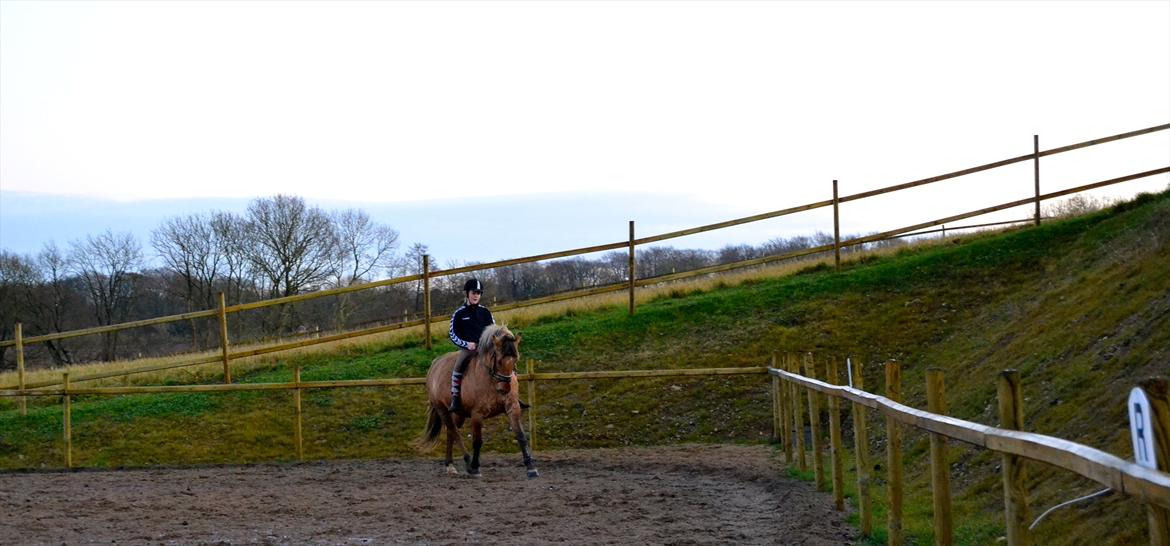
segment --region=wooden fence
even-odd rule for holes
[[[1157,450],[1158,470],[1152,470],[1097,449],[1054,437],[1021,431],[1023,424],[1023,398],[1018,371],[1008,369],[1000,374],[997,387],[1000,427],[992,427],[947,416],[942,372],[934,369],[926,371],[927,412],[901,404],[901,369],[895,361],[885,363],[885,397],[863,391],[861,365],[853,365],[848,380],[853,386],[841,385],[838,360],[828,359],[826,380],[818,380],[811,353],[804,356],[803,364],[790,354],[767,370],[772,376],[774,431],[783,448],[787,463],[807,472],[809,466],[804,453],[805,426],[811,430],[813,473],[818,488],[827,489],[823,468],[823,444],[819,424],[821,417],[819,399],[822,394],[829,398],[830,450],[833,493],[838,510],[843,509],[843,454],[840,405],[844,399],[852,403],[855,465],[857,477],[859,524],[864,535],[872,535],[872,466],[868,459],[868,428],[865,408],[876,410],[887,419],[886,485],[888,545],[903,544],[902,513],[903,497],[902,428],[908,426],[930,433],[930,458],[935,544],[953,545],[951,498],[945,439],[950,438],[1002,454],[1006,539],[1010,546],[1032,544],[1027,490],[1025,484],[1027,460],[1038,461],[1067,470],[1108,487],[1112,491],[1136,498],[1146,504],[1150,541],[1154,546],[1170,546],[1170,456],[1170,382],[1163,378],[1146,380],[1138,384],[1151,402]],[[804,417],[802,395],[807,396],[809,420]]]
[[[64,372],[58,389],[20,390],[0,389],[0,397],[48,396],[61,397],[63,410],[63,458],[65,468],[72,468],[72,397],[79,396],[138,395],[168,393],[211,393],[257,391],[292,391],[295,411],[294,441],[297,459],[303,459],[301,393],[307,389],[382,387],[413,385],[425,385],[426,377],[315,381],[301,381],[300,368],[296,365],[293,369],[293,383],[254,383],[99,387],[74,387],[69,372]],[[535,415],[536,411],[535,381],[637,378],[702,377],[741,375],[762,375],[768,372],[767,367],[746,367],[662,370],[623,370],[576,372],[551,372],[537,373],[533,371],[532,360],[527,360],[527,373],[517,375],[518,380],[527,384],[530,445],[535,449],[536,439]]]
[[[429,257],[424,257],[422,273],[351,286],[228,306],[221,293],[218,308],[24,338],[19,324],[14,330],[15,339],[0,341],[0,347],[15,346],[17,355],[18,383],[0,388],[20,390],[60,385],[56,380],[28,383],[24,381],[24,344],[117,332],[123,330],[202,318],[217,318],[219,325],[220,355],[181,359],[162,364],[73,377],[73,381],[85,381],[218,362],[223,362],[224,383],[231,383],[231,360],[240,358],[283,351],[422,325],[424,329],[424,342],[429,350],[432,342],[431,323],[447,320],[445,315],[433,317],[430,302],[430,281],[434,278],[603,251],[627,249],[629,256],[627,280],[616,284],[579,289],[534,299],[497,306],[497,312],[624,290],[629,291],[629,314],[635,313],[635,290],[639,287],[786,260],[832,251],[839,268],[841,249],[914,234],[921,230],[1024,205],[1035,204],[1034,223],[1040,224],[1039,206],[1042,201],[1093,189],[1170,172],[1169,166],[1044,194],[1039,193],[1039,159],[1044,157],[1170,129],[1170,123],[1042,151],[1036,145],[1032,153],[931,177],[846,196],[837,195],[837,181],[833,181],[831,199],[678,231],[636,238],[634,221],[629,222],[629,240],[437,271],[430,271]],[[422,280],[424,284],[424,318],[259,348],[231,351],[227,333],[227,316],[234,313]],[[1034,194],[1029,197],[863,237],[841,240],[839,204],[908,189],[1022,162],[1030,160],[1035,163]],[[803,250],[651,277],[638,278],[635,257],[638,246],[831,206],[834,213],[834,242]]]
[[[859,523],[863,535],[873,534],[871,490],[872,481],[866,408],[876,410],[885,416],[887,432],[887,525],[889,545],[901,544],[903,491],[901,427],[908,426],[929,432],[935,543],[946,546],[953,543],[951,500],[945,438],[952,438],[1002,454],[1006,538],[1010,546],[1031,544],[1025,478],[1026,458],[1065,469],[1146,503],[1151,545],[1170,546],[1170,382],[1156,378],[1139,384],[1152,404],[1159,470],[1149,469],[1096,449],[1058,438],[1023,431],[1023,402],[1019,373],[1007,369],[999,377],[998,396],[1001,427],[992,427],[947,416],[942,371],[930,370],[926,373],[927,412],[901,404],[901,376],[899,363],[891,361],[885,364],[885,397],[863,391],[861,364],[850,366],[848,372],[852,387],[840,384],[839,361],[831,358],[826,361],[827,378],[819,380],[812,353],[806,353],[800,363],[793,355],[785,355],[779,364],[774,354],[771,367],[760,367],[535,373],[529,360],[527,372],[516,377],[527,384],[529,405],[529,433],[535,447],[536,381],[630,378],[704,377],[738,375],[772,375],[771,395],[774,439],[782,444],[786,463],[807,472],[811,456],[816,487],[828,490],[824,460],[826,446],[830,456],[831,489],[837,509],[844,510],[844,472],[841,401],[852,402],[855,465],[857,476]],[[334,381],[301,381],[298,366],[290,383],[192,385],[77,388],[65,372],[59,390],[0,390],[0,396],[61,396],[63,409],[63,466],[73,467],[71,401],[74,396],[167,393],[199,393],[292,390],[295,416],[294,439],[296,458],[303,459],[301,392],[310,389],[425,385],[424,377]],[[821,395],[827,395],[828,443],[821,428]],[[810,433],[811,451],[805,449],[806,422]]]

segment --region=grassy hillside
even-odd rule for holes
[[[994,235],[973,236],[851,264],[840,274],[822,266],[781,278],[755,280],[698,293],[665,291],[630,317],[617,305],[510,324],[524,334],[523,356],[541,371],[746,366],[762,365],[774,351],[810,351],[864,362],[868,390],[882,392],[881,362],[893,358],[902,362],[906,403],[925,408],[923,374],[930,366],[945,369],[951,415],[995,425],[995,377],[1001,369],[1022,371],[1028,429],[1084,443],[1123,456],[1130,456],[1123,396],[1143,376],[1170,373],[1170,191],[1100,213]],[[558,382],[538,386],[536,450],[688,442],[765,442],[770,434],[769,382],[760,376],[693,380],[613,380]],[[134,396],[78,399],[73,414],[75,464],[90,467],[292,460],[292,398],[290,392]],[[305,446],[308,459],[414,455],[407,442],[422,427],[423,389],[415,387],[310,391],[305,398]],[[426,352],[418,341],[399,341],[273,359],[240,379],[245,382],[288,381],[292,362],[302,365],[304,380],[419,376],[446,345]],[[1002,534],[999,457],[987,452],[952,443],[953,479],[960,544],[986,544]],[[1055,514],[1038,529],[1042,543],[1141,544],[1145,531],[1144,507],[1130,500],[1109,498]],[[0,469],[61,466],[61,409],[49,400],[33,406],[27,418],[18,417],[8,400],[0,401]],[[928,444],[924,434],[906,432],[908,542],[929,544]],[[1100,489],[1095,484],[1034,464],[1029,469],[1034,514],[1062,501]],[[501,422],[488,427],[488,449],[516,452]],[[884,461],[884,426],[871,425],[873,460]],[[885,495],[880,469],[874,496]]]

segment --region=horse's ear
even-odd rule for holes
[[[522,337],[522,333],[521,335],[518,331],[515,335],[515,342],[517,346],[519,346],[523,338]]]
[[[492,342],[498,350],[501,346],[502,348],[503,341],[503,337],[499,335],[493,336]]]

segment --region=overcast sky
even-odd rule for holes
[[[20,2],[0,1],[0,217],[0,247],[32,252],[49,236],[60,241],[103,230],[147,232],[166,215],[241,207],[250,198],[288,192],[328,206],[368,206],[401,232],[405,243],[423,242],[444,250],[446,259],[493,259],[623,239],[626,219],[638,219],[644,235],[825,199],[835,177],[845,195],[1031,152],[1034,133],[1046,148],[1170,122],[1170,2],[472,2]],[[886,229],[1031,195],[1030,163],[949,184],[844,206],[844,231]],[[1170,164],[1170,131],[1043,160],[1045,192]],[[507,231],[509,248],[456,245],[435,226],[472,220]],[[824,223],[825,215],[747,228],[720,235],[728,242],[757,242],[771,233]],[[1115,196],[1165,188],[1170,178],[1163,176],[1109,190]],[[61,213],[73,201],[89,215]],[[135,225],[131,208],[147,218]]]

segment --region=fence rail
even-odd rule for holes
[[[901,190],[959,177],[1000,167],[1084,148],[1170,129],[1170,123],[1096,139],[1043,151],[1036,152],[986,164],[936,176],[865,192],[854,194],[840,198],[840,202],[846,202]]]
[[[1170,460],[1170,401],[1166,378],[1149,379],[1138,385],[1151,401],[1154,429],[1148,432],[1158,440],[1158,469],[1147,468],[1092,447],[1045,435],[1023,431],[1023,400],[1018,373],[1011,369],[1001,373],[998,386],[1001,427],[989,426],[910,407],[897,400],[901,392],[900,366],[894,361],[886,362],[886,397],[838,383],[836,359],[828,361],[829,382],[815,378],[815,366],[806,365],[804,375],[797,373],[796,359],[786,354],[781,368],[776,366],[775,356],[768,372],[773,378],[775,438],[784,444],[785,459],[792,465],[792,446],[799,450],[799,468],[807,470],[803,448],[806,422],[799,408],[800,390],[808,392],[813,442],[816,446],[819,433],[813,424],[822,419],[814,401],[817,394],[852,402],[858,479],[859,521],[864,535],[871,534],[872,508],[868,501],[871,482],[867,448],[864,408],[877,410],[887,418],[887,486],[888,544],[902,544],[902,452],[900,427],[906,425],[931,434],[931,480],[933,503],[933,524],[936,544],[953,544],[953,526],[951,521],[949,473],[943,439],[949,438],[1001,453],[1007,542],[1010,546],[1032,544],[1029,522],[1025,459],[1042,462],[1071,472],[1146,503],[1151,545],[1170,546]],[[929,369],[926,374],[928,406],[945,411],[942,371]],[[833,437],[831,454],[834,468],[833,494],[841,495],[840,471],[841,459],[840,437]],[[854,366],[848,380],[859,383],[862,377],[860,366]],[[829,413],[831,428],[840,427],[838,412]],[[821,464],[821,454],[814,448],[812,455],[815,468]],[[790,400],[795,411],[784,411]]]
[[[929,432],[939,434],[980,447],[1029,458],[1063,468],[1118,491],[1170,508],[1170,475],[1143,467],[1098,449],[1055,437],[988,426],[913,408],[881,396],[844,386],[831,384],[770,367],[768,373],[826,395],[846,399],[889,416],[902,423]]]
[[[246,383],[224,384],[137,386],[129,387],[71,387],[67,389],[9,390],[0,390],[0,397],[23,396],[112,395],[174,393],[202,393],[360,387],[378,387],[425,384],[425,377],[411,377],[358,380],[312,381],[277,383]],[[516,374],[517,380],[524,381],[679,377],[742,375],[760,375],[768,373],[768,367],[733,367],[725,368],[643,370],[619,370],[576,372],[547,372]]]
[[[639,287],[791,259],[834,250],[839,258],[840,249],[910,235],[919,230],[1033,203],[1038,207],[1042,201],[1123,182],[1170,172],[1170,166],[1040,195],[1038,184],[1034,196],[943,218],[853,239],[840,240],[839,230],[834,229],[834,243],[782,254],[705,267],[684,272],[637,278],[633,253],[637,246],[831,206],[834,210],[834,226],[839,225],[839,204],[903,190],[1029,160],[1038,162],[1039,158],[1170,129],[1170,123],[1041,151],[1037,148],[1034,152],[945,174],[849,195],[837,196],[835,180],[833,186],[833,198],[797,206],[697,227],[639,238],[634,238],[634,225],[630,222],[630,240],[435,271],[424,270],[422,274],[403,276],[363,284],[277,298],[210,309],[123,323],[0,341],[0,347],[17,346],[20,354],[26,344],[117,332],[122,330],[218,316],[220,322],[221,358],[211,360],[207,357],[198,357],[178,362],[75,377],[75,382],[223,361],[225,382],[230,382],[231,372],[229,364],[232,359],[276,352],[421,325],[427,330],[433,322],[447,317],[432,317],[427,289],[422,319],[357,330],[316,339],[233,352],[228,347],[226,332],[226,316],[230,314],[417,281],[427,284],[434,278],[596,252],[628,248],[630,252],[629,276],[626,281],[609,285],[586,288],[498,306],[496,310],[506,310],[625,290],[630,291],[630,312],[634,313],[634,290]],[[45,387],[60,384],[54,381],[4,386],[0,389]]]
[[[293,382],[277,383],[254,383],[104,387],[79,388],[72,386],[69,372],[63,372],[60,389],[0,389],[0,397],[61,396],[63,410],[64,468],[73,468],[72,443],[72,397],[77,396],[101,396],[154,394],[292,391],[297,418],[295,422],[294,441],[298,460],[303,459],[303,420],[300,408],[301,392],[307,389],[359,388],[425,385],[426,377],[392,378],[353,380],[301,381],[300,366],[293,367]],[[614,370],[581,372],[533,372],[532,362],[528,361],[528,373],[516,374],[517,381],[528,382],[529,424],[529,437],[535,446],[536,381],[641,378],[706,377],[754,375],[759,376],[768,374],[768,367],[746,367],[687,369]]]

